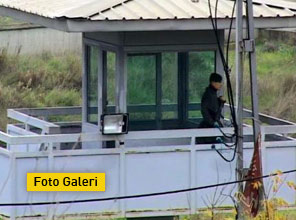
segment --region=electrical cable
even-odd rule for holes
[[[211,18],[212,24],[216,38],[221,58],[223,64],[226,77],[227,81],[227,95],[228,93],[230,107],[231,115],[233,119],[233,124],[235,128],[235,133],[233,136],[237,135],[237,131],[236,120],[234,105],[233,96],[230,79],[229,75],[230,71],[228,65],[228,64],[225,59],[221,46],[218,35],[217,24],[217,17],[215,17],[215,21],[213,21],[211,6],[210,0],[209,2],[210,18]],[[234,14],[234,12],[235,4],[232,11],[232,16],[229,31],[230,29],[229,34],[231,33],[232,26]],[[227,48],[229,48],[229,42],[230,37],[228,37]],[[215,16],[217,13],[217,6],[215,9]],[[223,131],[222,134],[226,137],[230,137],[226,135],[225,135]],[[237,137],[234,145],[235,146],[237,142]],[[228,53],[227,55],[227,60],[228,58]]]
[[[203,186],[184,189],[168,191],[152,193],[143,194],[139,194],[126,196],[111,197],[94,199],[74,200],[70,201],[58,201],[46,202],[24,203],[2,203],[1,202],[0,207],[11,206],[9,207],[21,206],[25,206],[29,205],[34,206],[48,205],[59,204],[80,203],[93,202],[97,202],[115,200],[131,199],[135,198],[139,198],[164,195],[181,193],[200,190],[206,189],[223,186],[235,184],[245,182],[264,179],[279,175],[279,173],[272,173],[272,174],[256,177],[239,180],[226,182],[222,183],[207,185]],[[296,172],[296,169],[292,169],[294,170],[289,170],[281,172],[280,174],[287,174]]]
[[[229,98],[231,115],[232,115],[234,124],[235,124],[236,120],[235,114],[234,104],[233,97],[232,89],[231,84],[230,78],[229,76],[230,70],[224,56],[223,50],[222,50],[218,34],[218,31],[216,23],[217,23],[217,17],[215,17],[215,22],[213,19],[211,5],[210,0],[208,0],[209,6],[210,16],[212,24],[216,39],[218,47],[224,69],[227,81],[228,95]],[[234,10],[233,8],[232,13],[233,11],[231,21],[229,30],[230,29],[232,29],[232,25],[234,17]],[[217,8],[215,8],[215,11],[217,11]],[[228,40],[228,44],[229,45],[229,42]],[[230,39],[229,36],[228,39]],[[235,3],[234,6],[235,8]],[[230,47],[228,46],[228,48]],[[216,12],[215,13],[216,15]]]
[[[233,7],[232,14],[231,18],[229,31],[228,35],[226,51],[226,63],[229,63],[229,49],[231,34],[232,28],[235,9],[236,5],[236,1],[234,1],[234,5]]]
[[[238,138],[242,138],[238,136],[238,124],[237,126],[235,107],[234,101],[233,92],[231,84],[230,73],[231,71],[228,64],[229,54],[230,35],[231,33],[233,23],[235,7],[236,7],[236,2],[234,2],[231,18],[228,36],[227,43],[226,59],[225,57],[220,43],[217,24],[217,12],[218,0],[216,0],[215,14],[215,18],[213,18],[212,8],[210,0],[208,0],[209,11],[210,13],[210,17],[213,29],[217,43],[219,52],[226,78],[227,88],[227,94],[229,102],[230,112],[232,120],[232,124],[234,128],[234,133],[233,137],[235,137],[235,141],[233,145],[231,147],[235,146],[234,147],[234,154],[231,160],[226,159],[221,153],[216,150],[222,158],[223,159],[228,162],[232,162],[235,158],[237,150],[237,148]],[[222,136],[228,137],[224,132],[220,132],[224,135]]]
[[[236,154],[236,152],[234,152],[231,158],[232,159],[228,159],[217,149],[216,148],[215,144],[212,145],[212,149],[214,149],[219,155],[223,160],[230,163],[234,161]],[[227,143],[223,142],[221,138],[220,138],[221,140],[219,141],[220,143],[225,145],[226,147],[231,148],[233,148],[231,147],[235,145],[227,145]]]
[[[213,143],[212,148],[213,149],[214,149],[223,160],[230,163],[234,161],[235,157],[235,152],[233,155],[231,159],[227,159],[220,151],[216,149],[215,145]]]
[[[222,133],[224,137],[232,139],[235,135],[236,134],[227,134],[222,130],[220,126],[217,126],[217,127],[221,133]]]

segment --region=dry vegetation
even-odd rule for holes
[[[261,112],[280,118],[296,122],[296,47],[292,45],[287,45],[279,42],[265,43],[267,42],[262,42],[257,45],[257,67],[259,102],[259,108]],[[244,104],[246,108],[250,108],[251,104],[251,94],[249,81],[248,64],[247,58],[245,63],[244,92]],[[231,57],[233,58],[235,52],[231,52]],[[236,70],[233,67],[233,72]],[[234,67],[234,64],[231,65]]]
[[[37,56],[7,55],[6,50],[2,50],[0,54],[0,124],[1,130],[5,129],[7,121],[6,112],[7,108],[33,107],[67,106],[80,105],[81,101],[81,60],[79,56],[73,55],[53,56],[47,53]]]

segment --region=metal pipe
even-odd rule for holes
[[[236,177],[237,180],[242,180],[243,178],[243,121],[243,50],[242,46],[243,38],[243,0],[237,0],[236,7],[236,113],[238,128],[238,134],[239,138],[238,139],[237,154]],[[238,202],[238,220],[244,219],[243,214],[243,208],[240,202]],[[241,196],[243,192],[243,183],[238,183],[238,191]]]

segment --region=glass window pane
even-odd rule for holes
[[[177,119],[178,115],[178,57],[177,53],[171,52],[173,53],[162,53],[162,119]]]
[[[190,52],[189,55],[188,90],[189,88],[189,106],[188,104],[189,111],[188,118],[201,118],[200,106],[201,98],[205,89],[209,84],[209,77],[211,73],[215,71],[215,51],[205,51],[203,52]]]
[[[128,111],[130,115],[130,120],[155,120],[156,112],[155,114],[156,102],[156,55],[130,55],[127,60],[128,80],[128,95],[127,99],[128,105]]]
[[[87,59],[87,120],[88,122],[97,124],[98,120],[98,53],[99,51],[97,47],[92,46],[88,46],[87,48],[88,54]]]

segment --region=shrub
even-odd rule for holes
[[[8,55],[6,50],[2,49],[0,53],[0,126],[2,130],[5,130],[7,121],[6,112],[8,108],[27,108],[34,107],[57,106],[65,106],[80,105],[81,101],[81,87],[82,83],[81,76],[81,58],[76,55],[69,54],[58,56],[54,56],[50,53],[44,53],[39,56]]]

